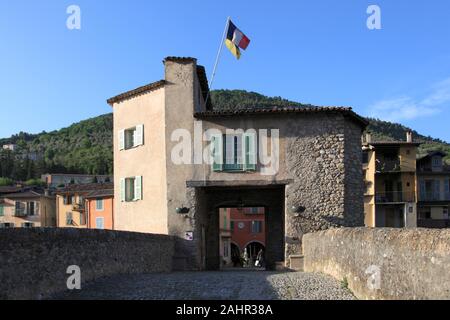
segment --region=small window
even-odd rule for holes
[[[211,142],[213,165],[213,171],[228,171],[232,172],[239,171],[256,171],[257,154],[256,151],[257,149],[256,134],[252,133],[246,133],[244,134],[238,134],[216,135],[212,137]]]
[[[0,204],[0,216],[4,216],[4,205]]]
[[[67,212],[66,215],[66,224],[67,226],[72,225],[73,225],[73,217],[72,212]]]
[[[22,228],[32,228],[34,227],[34,223],[28,222],[24,222],[26,223],[22,223]]]
[[[367,151],[363,151],[362,156],[362,163],[364,164],[368,164],[369,160],[369,153]]]
[[[132,177],[121,179],[121,201],[124,202],[129,202],[133,201],[142,200],[142,176],[135,176],[137,177]]]
[[[97,200],[96,198],[96,210],[99,211],[103,211],[104,209],[104,205],[103,200],[102,198],[98,198]]]
[[[15,203],[15,216],[25,216],[26,214],[26,205],[24,203],[17,201]]]
[[[233,233],[234,229],[234,221],[230,221],[230,231],[232,231]]]
[[[15,226],[15,224],[13,223],[3,223],[1,226],[4,228],[14,228]]]
[[[252,221],[252,233],[256,234],[257,233],[261,233],[262,231],[262,221]]]
[[[133,128],[125,130],[125,149],[129,149],[134,147],[135,143],[135,136],[136,128]]]
[[[441,160],[440,158],[436,157],[434,157],[433,160],[433,165],[435,166],[439,166],[441,162],[440,160]]]
[[[67,205],[71,205],[74,201],[74,196],[67,195],[65,196],[64,197],[64,204]]]
[[[133,201],[135,197],[135,178],[127,178],[126,181],[126,201]]]
[[[248,208],[244,208],[244,214],[264,214],[264,207],[246,207]]]
[[[130,128],[123,130],[122,129],[119,133],[119,149],[121,150],[125,150],[133,148],[138,146],[143,145],[144,139],[144,132],[143,130],[144,126],[142,125],[138,125],[135,127]]]
[[[32,216],[36,214],[35,202],[28,202],[27,205],[27,215],[28,215]]]
[[[97,217],[96,220],[96,229],[104,229],[104,218],[102,217]]]

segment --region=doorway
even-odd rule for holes
[[[255,260],[250,255],[250,250],[253,255],[263,248],[264,267],[258,267],[273,270],[278,262],[284,262],[285,256],[285,239],[284,220],[285,186],[280,184],[275,186],[202,187],[202,201],[197,208],[202,208],[198,218],[204,221],[205,229],[205,256],[201,258],[205,261],[204,269],[209,270],[221,270],[224,266],[249,267],[255,267]],[[242,261],[246,250],[247,260]]]

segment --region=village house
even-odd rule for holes
[[[208,84],[204,68],[193,58],[168,57],[164,59],[165,75],[164,79],[121,94],[108,100],[114,115],[114,180],[117,184],[114,196],[114,227],[118,230],[168,234],[176,237],[175,269],[219,269],[221,264],[219,209],[225,207],[264,207],[266,211],[264,236],[266,265],[268,269],[295,264],[292,260],[302,257],[302,234],[339,226],[364,226],[364,219],[361,135],[368,122],[347,107],[321,107],[309,106],[285,108],[278,107],[237,110],[216,110],[208,97]],[[187,139],[192,149],[178,148]],[[201,136],[200,144],[191,141]]]
[[[52,227],[56,226],[55,196],[51,196],[44,192],[39,192],[31,190],[23,191],[0,196],[0,228],[16,228],[47,227]]]
[[[6,144],[2,146],[3,150],[15,151],[17,149],[17,145],[15,144]]]
[[[111,204],[112,200],[110,194],[114,187],[112,183],[93,183],[87,184],[70,185],[56,192],[56,205],[57,227],[84,228],[89,228],[112,229],[113,211]],[[91,221],[90,212],[93,216]]]
[[[114,189],[112,186],[104,189],[94,190],[87,194],[85,198],[86,204],[86,209],[88,222],[87,223],[87,228],[94,229],[101,229],[114,230],[114,216],[113,207],[114,193]]]
[[[77,174],[57,174],[51,173],[53,174],[47,174],[41,175],[41,180],[47,184],[51,188],[64,187],[70,184],[82,184],[103,183],[108,183],[113,181],[113,177],[108,175],[99,175]]]
[[[449,214],[450,206],[450,166],[446,165],[443,159],[447,154],[440,151],[435,151],[417,159],[418,206],[418,226],[428,228],[441,228],[450,227],[450,218]]]
[[[370,132],[366,135],[363,147],[363,166],[365,189],[364,197],[365,225],[369,227],[383,227],[412,228],[417,227],[416,162],[417,148],[420,144],[413,141],[412,133],[408,131],[406,141],[372,141]]]

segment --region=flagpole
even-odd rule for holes
[[[229,16],[227,19],[227,21],[223,33],[220,45],[218,51],[213,69],[212,74],[209,85],[209,89],[205,102],[205,108],[206,106],[210,96],[210,91],[212,88],[213,83],[216,72],[216,71],[221,54],[223,47],[224,42],[226,34],[229,24],[230,20],[231,20]]]

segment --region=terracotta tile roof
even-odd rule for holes
[[[39,198],[45,195],[34,191],[24,191],[26,192],[21,192],[4,195],[3,194],[2,198],[10,199],[25,198]]]
[[[81,193],[87,193],[98,190],[105,190],[114,189],[114,184],[112,183],[92,183],[90,184],[76,184],[70,185],[57,191],[56,194]]]
[[[173,56],[169,56],[165,58],[164,57],[163,63],[167,61],[178,62],[183,62],[181,63],[187,62],[185,63],[196,62],[197,60],[198,59],[191,57],[181,57]]]
[[[0,194],[6,194],[20,192],[24,189],[22,187],[12,186],[0,186]]]
[[[374,142],[366,143],[366,145],[381,146],[385,145],[386,146],[401,145],[405,145],[418,146],[422,144],[418,142],[417,142],[397,141],[372,141]]]
[[[159,80],[159,81],[154,82],[137,88],[123,93],[111,98],[107,100],[107,103],[112,106],[115,103],[120,102],[126,99],[128,99],[159,88],[165,85],[167,81],[163,80]]]
[[[229,109],[217,110],[213,110],[195,113],[194,116],[197,118],[222,117],[252,115],[271,114],[305,113],[340,113],[350,117],[358,123],[363,127],[366,127],[368,125],[368,121],[351,110],[353,109],[349,107],[336,107],[302,106],[300,107],[278,107],[266,108],[268,107],[260,108],[246,108],[233,110]]]
[[[427,153],[427,154],[417,158],[417,161],[421,160],[437,155],[439,155],[443,157],[447,156],[447,153],[437,150],[439,151],[431,151]]]
[[[103,190],[98,190],[92,191],[85,196],[85,198],[98,198],[109,197],[113,197],[114,195],[114,189],[101,189]]]

